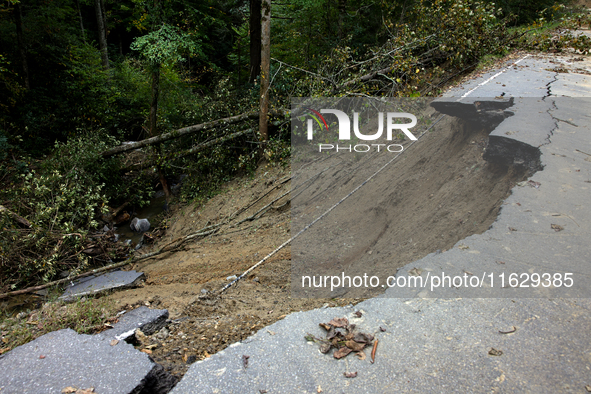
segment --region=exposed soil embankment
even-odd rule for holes
[[[411,146],[407,141],[403,154],[294,242],[292,249],[294,263],[293,284],[302,287],[301,275],[314,275],[318,278],[343,272],[348,276],[378,276],[382,284],[401,267],[430,253],[450,248],[461,239],[486,231],[494,221],[504,200],[516,182],[522,179],[528,170],[524,167],[512,167],[486,162],[483,157],[488,141],[488,135],[503,118],[502,114],[492,121],[466,120],[431,112],[432,121],[437,123],[418,141]],[[390,157],[377,154],[363,156],[357,160],[349,160],[341,153],[313,162],[299,162],[310,178],[316,178],[293,202],[296,228],[302,228],[341,199],[385,164]],[[303,287],[297,293],[303,296],[348,297],[367,297],[377,295],[385,290],[381,285],[375,288],[363,285],[357,288]],[[478,115],[489,118],[489,113]]]

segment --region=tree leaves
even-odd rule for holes
[[[200,43],[193,39],[192,35],[182,32],[176,27],[163,23],[160,28],[140,37],[136,38],[131,45],[131,49],[139,51],[144,58],[153,66],[166,65],[183,61],[184,59],[183,54],[188,54],[193,55],[198,54],[202,54]]]
[[[349,323],[348,318],[333,318],[329,323],[320,323],[319,326],[327,331],[326,338],[322,339],[318,338],[311,334],[307,334],[305,337],[306,340],[320,343],[320,353],[327,354],[332,348],[336,348],[333,354],[334,359],[339,359],[345,357],[350,353],[355,352],[360,360],[365,360],[365,355],[362,350],[367,346],[371,346],[374,339],[374,335],[355,331],[355,325]]]

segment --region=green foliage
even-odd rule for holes
[[[562,13],[561,17],[557,19],[554,23],[548,22],[542,14],[531,26],[520,35],[521,39],[518,45],[531,50],[537,50],[549,52],[561,52],[567,50],[574,50],[575,53],[587,54],[591,53],[591,38],[581,32],[574,31],[586,25],[591,26],[591,17],[587,12],[581,13],[578,12],[569,14],[564,13],[564,6],[557,5],[551,8],[553,13],[558,14]]]
[[[202,55],[199,43],[195,41],[191,35],[182,32],[176,27],[166,24],[162,24],[158,30],[154,30],[143,36],[137,37],[130,48],[139,52],[143,58],[145,58],[152,67],[163,65],[168,65],[177,63],[186,60],[183,56],[184,52],[190,55]]]
[[[66,328],[70,328],[81,334],[92,334],[100,331],[104,326],[105,321],[114,317],[116,311],[112,303],[105,299],[81,299],[73,303],[56,302],[46,303],[40,309],[30,313],[25,318],[11,317],[4,317],[0,318],[0,324],[5,340],[2,347],[12,349],[31,341],[47,333]]]
[[[504,16],[512,16],[517,25],[524,25],[536,21],[539,17],[541,12],[546,18],[552,18],[556,6],[571,3],[571,1],[541,0],[494,0],[494,4],[502,10]]]
[[[285,166],[289,165],[289,161],[291,157],[292,150],[290,142],[280,138],[271,138],[265,148],[265,152],[266,156],[271,161]]]
[[[56,142],[53,156],[44,162],[43,168],[45,173],[60,173],[66,178],[74,178],[78,184],[91,188],[100,187],[104,195],[104,203],[100,203],[102,207],[106,206],[108,201],[120,203],[127,201],[142,206],[146,204],[154,193],[151,189],[151,182],[152,178],[149,173],[137,174],[127,179],[121,177],[121,165],[120,158],[115,157],[107,159],[102,158],[100,153],[120,143],[114,137],[110,136],[103,130],[87,133],[79,137],[70,139],[67,143]]]
[[[69,233],[82,228],[96,228],[98,223],[95,219],[97,213],[106,208],[106,196],[100,193],[105,185],[94,186],[86,184],[85,179],[77,173],[77,169],[73,167],[71,172],[63,174],[56,170],[49,174],[37,176],[34,170],[23,177],[23,185],[20,191],[21,202],[32,210],[32,214],[28,215],[28,220],[33,224],[32,228],[51,231],[56,230]]]
[[[13,287],[18,283],[28,283],[32,280],[50,281],[61,270],[70,267],[77,271],[84,269],[88,264],[88,259],[84,254],[74,253],[81,248],[86,238],[86,229],[96,227],[97,223],[95,217],[106,205],[106,198],[101,192],[102,186],[85,186],[75,174],[63,175],[57,171],[39,176],[33,171],[23,176],[22,186],[18,191],[19,205],[12,208],[31,223],[31,228],[25,231],[21,230],[9,215],[1,215],[0,220],[0,258],[2,269],[1,284],[5,285],[13,281]]]

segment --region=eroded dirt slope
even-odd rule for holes
[[[282,249],[243,280],[220,295],[216,292],[229,282],[226,277],[240,274],[290,238],[290,212],[289,207],[290,169],[268,166],[260,167],[255,176],[238,179],[228,184],[220,194],[202,206],[191,204],[178,209],[171,219],[166,237],[159,241],[161,245],[215,224],[226,223],[214,234],[189,241],[179,250],[142,261],[132,268],[144,271],[147,279],[143,287],[112,294],[108,297],[123,307],[141,305],[170,309],[172,323],[161,332],[141,339],[138,345],[171,372],[182,375],[190,363],[207,357],[292,312],[330,305],[345,305],[360,299],[292,298],[290,285],[291,269],[290,246]],[[346,259],[365,259],[373,264],[374,270],[390,274],[399,267],[440,249],[445,250],[467,236],[485,231],[495,219],[504,199],[514,183],[524,175],[514,169],[493,167],[483,160],[482,153],[486,146],[488,130],[467,131],[456,124],[456,119],[446,118],[418,144],[414,145],[404,159],[393,164],[390,174],[370,184],[358,197],[375,200],[378,195],[380,209],[368,205],[366,209],[357,209],[355,204],[336,209],[329,218],[347,228],[365,225],[367,215],[374,215],[365,240],[360,241]],[[332,202],[327,200],[314,203],[322,213]],[[308,219],[314,218],[315,212],[309,211]],[[255,220],[244,220],[256,214]],[[361,292],[354,297],[367,296]],[[352,176],[352,184],[359,181]],[[306,198],[314,199],[313,193]],[[382,253],[369,253],[378,250]]]

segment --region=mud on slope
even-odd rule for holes
[[[108,296],[123,308],[145,304],[155,308],[168,308],[171,314],[171,324],[159,333],[144,338],[137,344],[168,370],[178,375],[184,374],[190,363],[206,358],[294,311],[353,303],[361,299],[292,298],[290,285],[291,269],[290,247],[286,247],[255,270],[246,278],[221,295],[214,293],[228,282],[227,276],[238,275],[257,262],[290,237],[290,216],[288,195],[290,170],[263,165],[254,176],[238,179],[228,184],[220,194],[201,206],[189,205],[178,209],[171,220],[168,233],[163,243],[194,232],[209,225],[222,222],[236,213],[240,212],[214,235],[186,243],[181,250],[144,261],[132,268],[144,271],[147,279],[143,287],[113,294]],[[475,233],[482,233],[493,223],[504,200],[514,184],[525,176],[524,171],[491,165],[482,158],[489,130],[462,127],[455,118],[445,117],[420,142],[409,149],[408,155],[392,164],[389,175],[367,184],[359,197],[378,202],[379,209],[374,206],[363,210],[344,205],[331,212],[330,221],[339,222],[343,228],[352,228],[369,223],[364,240],[357,243],[347,259],[367,259],[375,273],[392,274],[397,268],[435,251],[450,248],[458,241]],[[242,221],[278,198],[276,202],[258,220]],[[320,213],[333,202],[327,200],[314,203]],[[364,297],[370,294],[358,293],[351,296]],[[362,219],[372,214],[370,222]]]
[[[430,253],[450,248],[458,241],[468,236],[486,231],[497,217],[500,206],[517,179],[521,180],[528,170],[489,163],[483,159],[488,135],[505,116],[502,110],[473,112],[469,121],[442,115],[430,109],[431,126],[421,139],[412,145],[407,141],[405,151],[393,162],[383,167],[391,158],[392,154],[375,152],[354,157],[335,152],[324,159],[291,163],[295,173],[298,167],[305,167],[305,178],[314,179],[309,184],[306,179],[293,181],[304,191],[294,201],[293,218],[296,229],[302,228],[343,198],[356,187],[382,168],[370,181],[292,243],[292,282],[298,295],[308,297],[371,297],[382,293],[388,277],[395,275],[397,269]],[[330,286],[319,286],[320,279],[341,274],[351,277],[377,276],[381,285],[374,288],[368,285],[339,287],[331,291]],[[451,102],[453,106],[461,105],[460,112],[464,116],[474,104]],[[304,288],[302,276],[318,278],[318,282],[309,280]]]

